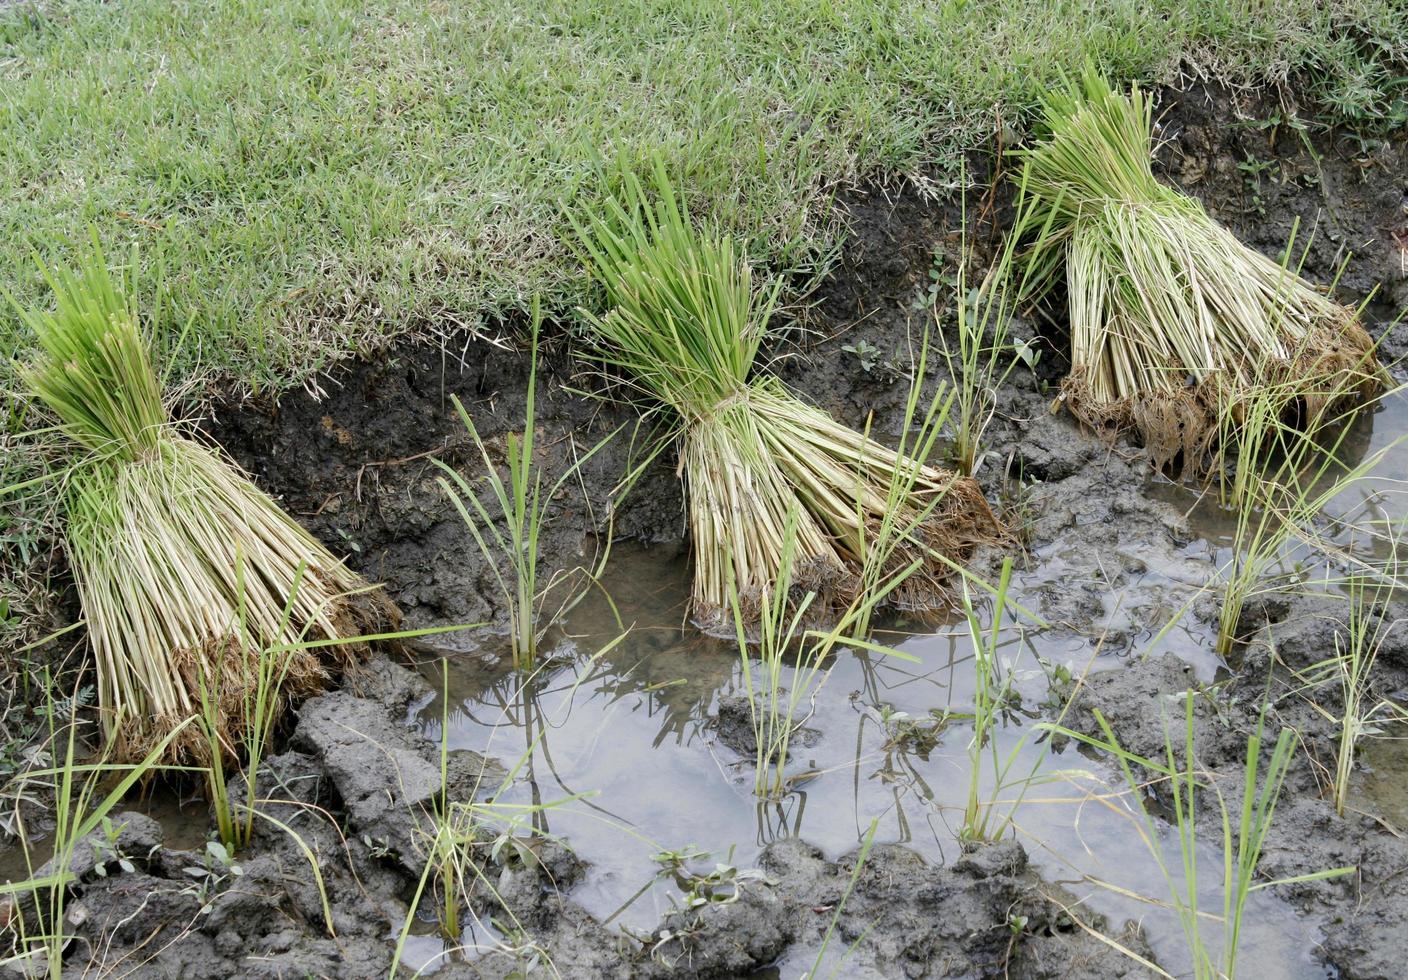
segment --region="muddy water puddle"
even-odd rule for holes
[[[917,663],[847,649],[837,655],[804,723],[820,736],[794,748],[790,791],[780,800],[760,801],[752,793],[752,760],[722,743],[713,720],[721,700],[744,692],[735,646],[699,635],[684,624],[689,563],[675,552],[621,548],[604,583],[616,607],[592,597],[574,612],[549,664],[524,684],[504,671],[493,649],[448,662],[449,701],[426,704],[412,720],[431,737],[523,767],[506,799],[540,804],[582,796],[545,814],[544,829],[565,839],[591,868],[570,895],[600,919],[643,935],[684,898],[684,885],[654,860],[659,851],[691,852],[690,868],[706,874],[719,863],[748,870],[766,845],[784,836],[800,836],[833,859],[856,850],[875,821],[877,842],[905,844],[937,864],[956,859],[968,783],[974,674],[971,642],[962,623],[920,627],[897,623],[890,640]],[[1182,612],[1231,555],[1236,523],[1212,496],[1152,480],[1147,492],[1186,513],[1192,536],[1174,555],[1134,564],[1143,570],[1093,583],[1092,629],[1004,627],[1001,659],[1017,693],[994,740],[999,759],[1015,758],[999,800],[1014,803],[1016,831],[1054,894],[1118,923],[1139,920],[1161,965],[1178,976],[1190,969],[1177,916],[1165,906],[1167,887],[1110,770],[1069,745],[1050,751],[1034,722],[1056,713],[1073,676],[1123,667],[1122,658],[1154,647],[1179,655],[1197,681],[1210,682],[1225,668],[1213,649],[1216,628]],[[1242,956],[1265,977],[1308,978],[1327,975],[1313,954],[1320,926],[1266,890],[1251,896]],[[1329,513],[1356,522],[1407,518],[1408,449],[1396,445],[1372,476],[1334,500]],[[1399,825],[1408,815],[1401,789],[1408,741],[1384,741],[1371,744],[1355,784],[1355,802]],[[1014,601],[1038,609],[1043,591],[1091,585],[1069,580],[1064,542],[1037,548],[1014,578]],[[1341,449],[1352,462],[1391,444],[1408,428],[1408,399],[1396,397],[1355,424]],[[1206,878],[1202,907],[1220,910],[1220,853],[1206,845],[1198,856]],[[767,976],[797,977],[811,967],[815,951],[798,945]],[[1160,843],[1166,868],[1180,881],[1177,834],[1164,827]],[[1304,567],[1306,552],[1291,550],[1282,566],[1308,579],[1324,569]],[[991,765],[983,763],[983,798],[992,797]],[[434,939],[424,938],[418,953],[432,963]],[[1149,711],[1177,711],[1177,705],[1150,704]]]
[[[956,622],[910,633],[899,622],[890,640],[917,663],[846,649],[837,655],[804,723],[820,735],[795,747],[789,767],[791,790],[779,801],[759,801],[753,794],[752,761],[721,742],[712,720],[721,700],[744,692],[736,648],[683,627],[689,564],[672,552],[621,548],[604,584],[629,632],[602,654],[621,632],[607,602],[591,597],[574,612],[549,664],[523,684],[493,664],[497,656],[467,654],[448,662],[448,703],[437,697],[413,718],[430,738],[494,756],[521,776],[502,799],[541,804],[582,796],[543,815],[542,829],[566,839],[590,869],[569,894],[598,918],[644,935],[683,897],[683,886],[653,859],[661,851],[697,853],[688,866],[704,874],[720,863],[749,870],[766,844],[786,836],[799,836],[834,859],[856,850],[875,821],[875,842],[905,844],[937,864],[956,860],[968,784],[974,680],[972,646],[965,626]],[[1008,783],[1032,779],[1014,819],[1019,834],[1044,880],[1114,924],[1140,920],[1161,963],[1177,975],[1188,967],[1177,917],[1161,904],[1166,888],[1122,797],[1107,792],[1108,771],[1072,747],[1050,753],[1033,725],[1081,672],[1118,668],[1127,648],[1139,649],[1160,624],[1133,624],[1124,612],[1152,593],[1165,604],[1196,589],[1151,568],[1109,600],[1106,619],[1125,641],[1116,650],[1070,629],[1005,627],[1000,656],[1017,692],[993,741],[1000,760],[1015,752]],[[1324,977],[1311,952],[1317,929],[1268,892],[1253,896],[1245,948],[1266,977]],[[1163,642],[1208,676],[1216,666],[1210,630],[1193,623],[1167,633]],[[1030,569],[1015,576],[1014,601],[1027,604],[1059,577],[1059,556],[1037,553]],[[797,977],[811,967],[816,950],[796,946],[777,967],[776,977]],[[1179,867],[1176,836],[1162,841],[1169,868]],[[983,796],[992,797],[991,764],[983,763]],[[1011,784],[997,798],[1012,804],[1022,792]],[[1220,854],[1207,848],[1203,867],[1220,866]],[[1210,890],[1202,900],[1220,909],[1220,893]]]
[[[1373,411],[1359,412],[1335,450],[1345,466],[1354,466],[1383,451],[1383,457],[1371,471],[1330,501],[1325,511],[1328,516],[1354,526],[1382,528],[1387,523],[1408,521],[1408,432],[1408,391],[1387,396]],[[1216,485],[1206,490],[1162,479],[1151,479],[1147,488],[1148,495],[1165,501],[1188,516],[1193,532],[1218,564],[1224,563],[1236,538],[1236,512],[1220,505]],[[1291,561],[1305,557],[1304,549],[1290,553]]]

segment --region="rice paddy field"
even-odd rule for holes
[[[747,978],[1398,978],[1408,934],[1408,637],[1399,536],[1408,521],[1408,328],[1408,12],[1396,4],[1055,2],[544,3],[0,3],[0,276],[6,415],[0,422],[0,971],[17,976]],[[1068,161],[1031,194],[1023,161],[1088,123],[1099,147],[1118,127],[1148,174],[1049,219],[1086,185]],[[1225,343],[1256,281],[1267,331],[1226,347],[1241,373],[1193,364],[1186,345]],[[1154,381],[1121,400],[1100,395],[1099,371],[1130,388],[1129,362],[1176,333]],[[1161,188],[1130,223],[1091,227],[1106,199],[1153,181]],[[1121,110],[1132,83],[1147,97],[1154,134]]]

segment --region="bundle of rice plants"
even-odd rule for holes
[[[624,373],[639,390],[674,413],[668,433],[679,442],[679,468],[685,478],[694,557],[693,618],[706,629],[726,630],[731,622],[729,596],[734,588],[753,623],[784,562],[790,514],[796,513],[791,580],[802,593],[814,593],[813,609],[820,616],[833,616],[854,601],[870,547],[884,519],[896,506],[905,514],[903,540],[887,542],[886,566],[895,574],[905,569],[904,587],[896,596],[912,608],[941,603],[944,578],[979,545],[1005,536],[976,483],[894,451],[799,400],[777,378],[755,373],[755,361],[777,303],[778,287],[755,289],[749,264],[735,240],[693,223],[657,162],[653,203],[639,179],[627,175],[623,194],[608,201],[605,212],[577,225],[585,261],[603,288],[609,308],[605,315],[582,311],[598,345],[601,364]],[[901,500],[892,499],[895,484],[907,488]]]
[[[1131,427],[1139,432],[1156,466],[1178,462],[1196,471],[1205,467],[1225,435],[1217,422],[1260,385],[1294,382],[1297,403],[1313,418],[1324,404],[1348,403],[1376,389],[1381,377],[1372,342],[1352,310],[1336,303],[1289,268],[1244,245],[1206,213],[1199,202],[1157,181],[1152,170],[1152,102],[1137,87],[1126,97],[1091,68],[1080,83],[1049,94],[1045,107],[1046,137],[1032,148],[1017,151],[1025,161],[1018,210],[1024,220],[1019,232],[1033,239],[1028,255],[1035,285],[1050,284],[1064,267],[1069,304],[1071,367],[1062,398],[1080,420],[1097,427]]]
[[[370,621],[394,614],[386,602],[260,491],[234,464],[169,417],[144,339],[127,276],[115,282],[96,243],[76,271],[44,272],[56,300],[55,310],[18,310],[39,341],[40,355],[18,371],[31,394],[55,414],[70,459],[58,474],[67,552],[93,651],[102,728],[115,759],[136,760],[201,709],[201,678],[211,679],[219,694],[215,725],[228,748],[240,742],[263,651],[280,650],[287,658],[282,701],[317,690],[328,678],[328,665],[309,649],[308,640],[335,641],[319,645],[337,666],[349,663],[355,650],[336,641],[359,634]],[[174,757],[200,756],[201,737],[189,728],[170,747]]]

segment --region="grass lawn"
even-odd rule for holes
[[[565,242],[564,208],[589,208],[621,171],[660,153],[692,207],[748,237],[751,253],[774,270],[816,271],[845,236],[831,203],[838,189],[865,179],[912,177],[939,189],[954,182],[965,150],[989,146],[1000,127],[1022,132],[1042,91],[1091,59],[1118,80],[1168,81],[1180,71],[1237,85],[1286,87],[1309,122],[1379,129],[1408,119],[1408,6],[1371,0],[694,0],[277,0],[198,3],[187,0],[0,0],[0,288],[25,304],[49,302],[30,253],[63,264],[94,230],[116,260],[139,247],[139,290],[170,385],[217,383],[261,394],[308,382],[333,362],[410,333],[430,335],[523,310],[537,293],[549,312],[564,313],[583,298],[582,274]],[[34,563],[50,552],[53,496],[42,487],[0,505],[0,647],[10,645],[33,602]],[[43,422],[13,396],[13,362],[0,358],[0,488],[35,475],[36,448],[16,435]],[[0,316],[0,348],[24,358],[32,342],[14,315]]]
[[[523,308],[536,291],[557,311],[579,299],[581,276],[563,243],[562,208],[590,205],[614,168],[661,151],[695,207],[750,237],[754,254],[780,268],[804,268],[824,259],[839,234],[827,207],[836,188],[869,176],[907,174],[945,181],[965,149],[986,144],[999,123],[1021,126],[1042,89],[1089,57],[1119,78],[1166,79],[1182,67],[1241,85],[1294,81],[1317,119],[1372,125],[1405,110],[1401,65],[1408,56],[1408,7],[1355,0],[811,0],[477,0],[277,0],[230,2],[57,0],[0,9],[0,182],[0,285],[26,303],[43,297],[29,251],[57,260],[93,226],[115,254],[139,243],[144,296],[164,346],[194,317],[171,378],[178,383],[198,371],[262,392],[298,383],[335,360],[407,331],[433,332]],[[5,350],[28,347],[14,316],[0,320]]]

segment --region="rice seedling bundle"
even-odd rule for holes
[[[231,747],[239,741],[262,656],[282,656],[286,698],[312,692],[327,680],[328,669],[306,642],[356,636],[371,621],[395,612],[370,595],[370,587],[307,533],[218,451],[196,440],[170,419],[140,329],[128,282],[115,283],[97,246],[76,272],[45,273],[57,299],[55,311],[19,311],[39,340],[41,355],[18,370],[31,393],[55,414],[72,456],[60,477],[66,548],[83,610],[96,667],[98,706],[105,737],[118,760],[138,759],[199,710],[202,683],[215,695],[222,739]],[[200,738],[191,727],[170,746],[173,759],[199,756]],[[325,647],[336,663],[345,664],[353,657],[353,647],[332,642]]]
[[[903,534],[888,544],[884,560],[887,574],[906,576],[895,594],[897,605],[932,607],[944,600],[943,581],[977,544],[1001,540],[1004,533],[975,482],[897,453],[799,400],[778,378],[754,374],[756,358],[777,302],[777,289],[755,289],[749,264],[732,238],[696,228],[657,166],[655,202],[650,202],[639,179],[627,177],[625,194],[577,229],[588,265],[604,289],[610,310],[604,316],[582,311],[595,336],[602,364],[622,371],[639,391],[665,405],[675,415],[670,434],[679,439],[679,469],[685,480],[694,558],[692,616],[707,629],[727,630],[731,625],[730,596],[735,591],[752,622],[785,561],[789,514],[795,513],[792,584],[799,593],[816,593],[811,607],[820,616],[835,615],[853,600],[880,521],[892,506],[904,510]],[[907,490],[897,504],[890,502],[897,477]]]
[[[1045,109],[1046,139],[1020,154],[1025,160],[1019,208],[1025,234],[1035,238],[1028,254],[1035,284],[1049,284],[1064,266],[1069,305],[1072,368],[1063,388],[1063,400],[1082,421],[1097,427],[1134,427],[1159,467],[1179,460],[1196,471],[1206,465],[1224,435],[1217,419],[1236,415],[1245,396],[1259,386],[1289,383],[1287,409],[1299,402],[1305,417],[1316,418],[1323,407],[1373,392],[1381,377],[1372,342],[1352,310],[1334,302],[1288,267],[1246,246],[1209,216],[1199,202],[1157,181],[1152,170],[1152,102],[1136,87],[1128,96],[1114,91],[1100,74],[1088,68],[1081,85],[1050,93]]]

